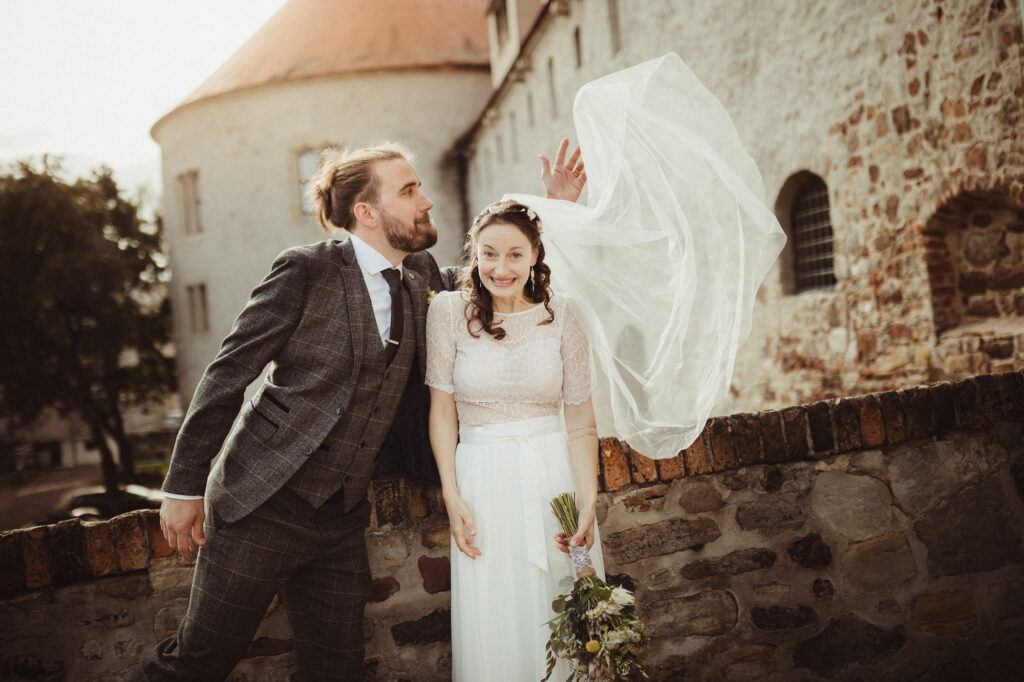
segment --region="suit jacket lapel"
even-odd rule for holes
[[[354,248],[351,242],[346,240],[341,246],[340,270],[341,268],[345,289],[345,298],[344,305],[348,311],[354,366],[359,367],[362,363],[367,334],[371,334],[379,341],[379,333],[377,329],[372,306],[361,269],[355,256]]]

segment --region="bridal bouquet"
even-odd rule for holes
[[[558,657],[569,659],[572,672],[567,682],[592,682],[614,680],[634,680],[648,677],[638,659],[648,642],[643,623],[638,614],[633,594],[625,588],[607,585],[594,571],[586,546],[569,547],[576,575],[572,588],[554,600],[552,605],[556,615],[549,623],[552,633],[546,646],[547,658],[547,672],[544,681],[550,678]],[[578,531],[576,502],[570,493],[564,493],[551,500],[551,506],[567,538],[571,538]]]

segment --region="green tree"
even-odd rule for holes
[[[0,280],[3,284],[0,320],[0,415],[15,424],[29,425],[49,406],[80,414],[100,451],[104,484],[110,493],[117,489],[118,471],[107,437],[117,444],[121,479],[135,481],[132,446],[126,434],[122,411],[128,406],[143,405],[163,396],[174,387],[173,360],[164,355],[170,338],[170,318],[160,221],[143,219],[138,203],[123,196],[108,168],[100,168],[88,178],[66,181],[58,164],[45,159],[39,167],[23,162],[0,176]]]

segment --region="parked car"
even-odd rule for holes
[[[66,496],[63,501],[55,511],[55,515],[61,519],[103,520],[128,512],[141,509],[159,509],[163,498],[162,491],[135,484],[128,484],[114,496],[109,495],[103,486],[94,486],[76,489]]]

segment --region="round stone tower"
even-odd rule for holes
[[[481,112],[490,93],[486,20],[479,0],[291,0],[184,102],[153,125],[152,136],[161,145],[164,192],[163,211],[173,275],[171,290],[181,396],[188,399],[253,287],[265,275],[275,255],[287,247],[324,238],[315,218],[307,212],[302,199],[303,183],[316,169],[320,149],[330,144],[356,148],[387,140],[402,142],[413,151],[426,194],[436,203],[432,213],[441,235],[433,252],[440,264],[454,263],[463,235],[461,173],[445,156]]]

